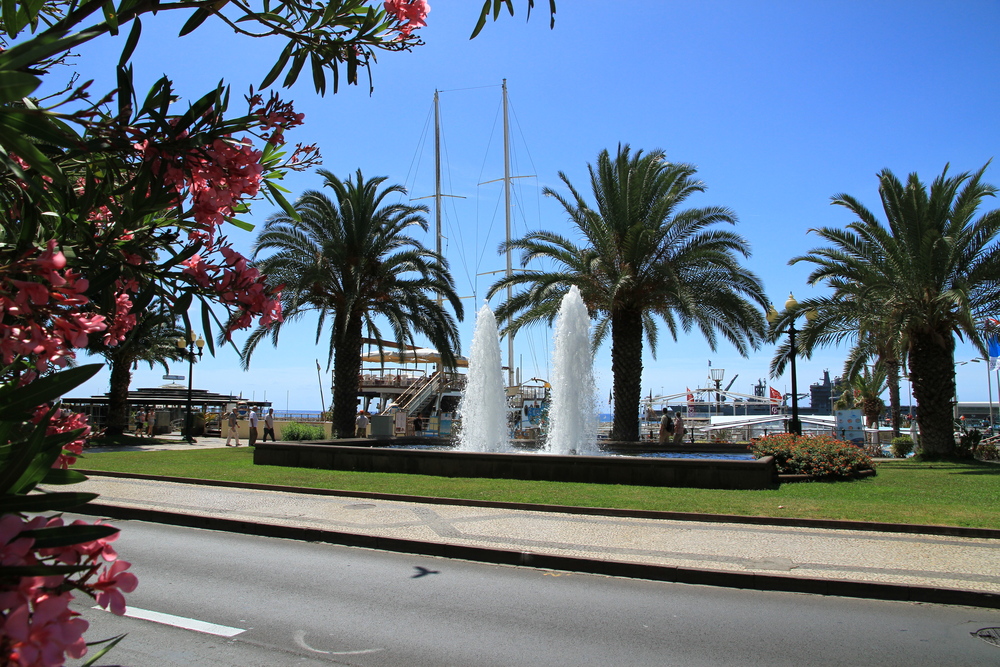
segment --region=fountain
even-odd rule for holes
[[[563,297],[555,327],[551,403],[549,411],[549,427],[543,451],[559,455],[582,454],[596,454],[598,450],[596,442],[597,428],[593,366],[590,338],[590,317],[577,287],[573,286],[567,294]]]
[[[690,459],[658,459],[629,456],[596,456],[596,413],[589,333],[590,320],[578,290],[574,287],[562,300],[555,335],[555,350],[549,432],[543,453],[511,453],[508,433],[506,400],[495,315],[486,304],[479,311],[470,355],[467,387],[461,403],[462,428],[458,451],[398,449],[377,446],[379,441],[355,439],[331,442],[258,443],[254,453],[254,464],[375,472],[421,474],[455,477],[478,477],[655,486],[738,489],[772,488],[777,485],[777,472],[772,456],[753,461]],[[614,443],[620,446],[634,446],[639,443]]]
[[[484,304],[477,314],[471,350],[469,354],[469,368],[466,387],[458,410],[461,416],[462,426],[459,436],[459,450],[473,452],[499,452],[509,450],[508,424],[507,420],[508,406],[506,399],[496,318],[488,305]]]

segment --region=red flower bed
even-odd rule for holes
[[[751,450],[755,457],[774,456],[779,474],[803,474],[826,479],[848,478],[856,476],[861,471],[874,469],[872,460],[861,448],[826,435],[812,436],[796,436],[792,434],[776,434],[761,438],[751,445]]]

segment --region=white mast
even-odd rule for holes
[[[506,266],[505,277],[509,280],[512,275],[512,268],[511,251],[509,245],[511,238],[511,206],[510,195],[511,187],[509,143],[508,101],[506,79],[503,79],[502,89],[503,111],[504,168],[504,187],[506,238],[507,245],[506,250]],[[508,386],[514,386],[514,346],[512,333],[508,332],[507,336],[508,360]],[[512,288],[508,283],[507,290],[507,301],[509,304],[512,297]]]

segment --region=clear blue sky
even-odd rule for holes
[[[671,160],[696,164],[708,190],[688,204],[730,206],[741,218],[737,230],[749,240],[753,254],[748,262],[780,309],[790,290],[800,299],[817,293],[805,283],[810,266],[786,262],[820,244],[809,228],[850,223],[848,211],[829,205],[830,196],[846,191],[878,211],[875,173],[886,166],[901,176],[916,170],[928,183],[950,162],[954,171],[975,170],[996,155],[1000,142],[998,85],[1000,2],[988,1],[943,3],[918,1],[750,2],[723,0],[702,2],[562,0],[553,30],[549,30],[544,1],[526,24],[526,0],[515,0],[518,16],[489,24],[477,40],[469,40],[480,2],[435,0],[422,35],[427,44],[412,53],[382,54],[373,69],[375,92],[369,96],[366,84],[318,98],[307,79],[282,95],[306,115],[306,124],[287,137],[293,142],[319,143],[326,168],[344,177],[360,168],[367,177],[383,175],[418,197],[433,193],[433,162],[429,123],[434,89],[441,90],[447,192],[468,198],[448,200],[445,247],[468,313],[461,328],[463,352],[470,347],[474,316],[493,277],[476,275],[504,267],[494,250],[503,237],[502,185],[477,185],[503,175],[499,120],[501,79],[509,81],[516,175],[536,175],[516,181],[515,236],[537,227],[571,233],[555,200],[539,196],[543,186],[560,187],[559,170],[587,192],[587,164],[621,142],[646,150],[662,148]],[[142,42],[134,58],[139,91],[166,72],[185,96],[204,93],[222,78],[232,85],[235,98],[264,77],[280,45],[235,37],[223,28],[210,25],[182,39],[175,36],[185,17],[170,12],[145,20]],[[278,409],[320,409],[315,359],[325,362],[325,340],[316,348],[313,322],[287,327],[277,348],[262,344],[245,374],[233,349],[224,349],[195,367],[196,387],[272,400]],[[664,335],[655,361],[647,349],[642,393],[679,391],[705,385],[708,363],[726,369],[726,384],[738,372],[733,390],[745,392],[767,374],[771,345],[744,360],[725,342],[713,353],[697,333],[673,341]],[[83,49],[77,65],[84,78],[97,78],[96,90],[109,90],[122,38],[106,38]],[[525,377],[547,377],[551,332],[540,329],[518,339],[516,353]],[[829,349],[799,363],[799,386],[803,391],[827,369],[838,376],[846,350]],[[957,369],[960,400],[987,400],[985,365],[969,364]],[[606,404],[611,382],[608,345],[595,358],[600,403]],[[131,388],[162,385],[162,368],[136,370]],[[292,194],[321,185],[315,173],[288,178]],[[73,394],[98,394],[108,390],[104,372]],[[235,246],[247,252],[254,235],[232,228]],[[275,210],[264,201],[256,206],[250,221],[260,222]],[[958,362],[977,356],[971,346],[959,345]],[[987,181],[1000,184],[1000,164],[987,170]],[[783,392],[790,388],[788,374],[771,382]],[[324,372],[323,393],[329,404],[329,374]]]

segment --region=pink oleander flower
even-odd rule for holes
[[[119,559],[103,570],[93,588],[96,592],[97,603],[102,607],[110,610],[117,615],[124,615],[126,608],[125,600],[122,592],[128,593],[134,591],[138,584],[138,578],[133,574],[125,571],[130,567],[130,563]]]
[[[431,8],[429,4],[424,0],[386,0],[384,4],[386,12],[399,22],[404,23],[399,29],[400,34],[408,36],[414,29],[426,26],[426,18]]]
[[[59,667],[63,665],[67,654],[74,658],[82,657],[86,652],[86,644],[82,636],[90,624],[68,608],[72,595],[65,593],[59,595],[43,594],[27,603],[15,607],[6,616],[3,631],[9,639],[11,664],[21,667]]]

